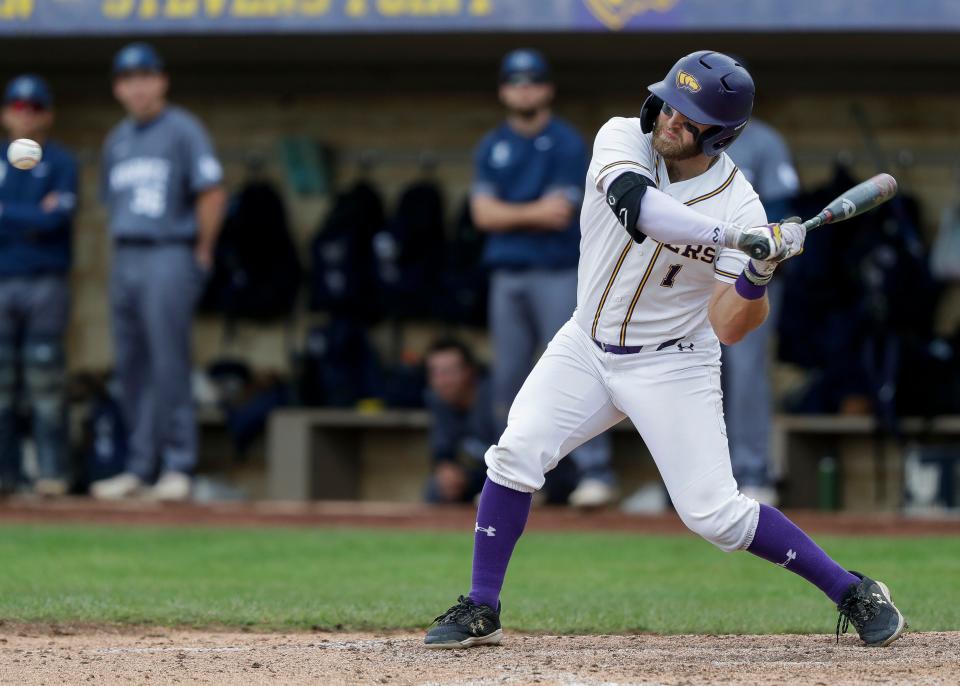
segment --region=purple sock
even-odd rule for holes
[[[761,504],[757,528],[752,542],[747,550],[757,556],[786,568],[804,578],[819,588],[835,603],[839,603],[849,585],[859,583],[859,579],[836,563],[808,536],[777,509]]]
[[[482,490],[477,514],[473,563],[472,586],[469,596],[474,602],[498,608],[499,597],[508,564],[516,543],[524,529],[531,506],[532,494],[520,492],[497,484],[487,479]]]

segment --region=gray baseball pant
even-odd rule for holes
[[[491,277],[489,317],[494,356],[492,377],[495,418],[499,424],[501,433],[506,426],[509,409],[539,355],[561,327],[570,319],[576,306],[577,268],[555,269],[495,270]],[[582,476],[599,479],[611,484],[616,480],[611,467],[611,442],[608,434],[602,433],[570,453]]]
[[[197,462],[197,431],[191,391],[191,333],[193,312],[206,276],[196,262],[191,244],[185,243],[136,244],[115,246],[110,292],[117,378],[130,440],[127,470],[150,481],[158,470],[191,473]]]

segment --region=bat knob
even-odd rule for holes
[[[748,254],[751,257],[758,260],[764,260],[768,258],[770,254],[770,249],[768,241],[755,234],[743,232],[740,236],[736,247]]]

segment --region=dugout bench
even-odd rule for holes
[[[429,461],[429,413],[424,410],[389,410],[374,412],[326,408],[286,408],[273,411],[268,422],[267,447],[267,494],[270,499],[296,501],[319,499],[420,500]],[[376,472],[378,479],[369,486],[362,477],[365,472]]]
[[[945,416],[928,419],[916,417],[901,418],[898,425],[899,437],[878,433],[876,420],[871,416],[849,415],[777,415],[773,423],[772,446],[775,471],[782,476],[781,503],[784,507],[814,508],[823,502],[824,476],[820,469],[824,458],[832,458],[836,470],[837,506],[846,511],[896,510],[901,506],[904,487],[904,444],[952,444],[960,452],[960,416]]]
[[[347,500],[422,501],[430,468],[429,413],[424,410],[388,410],[376,412],[322,408],[283,408],[273,412],[268,423],[267,442],[267,494],[270,499],[296,501],[319,499]],[[612,429],[614,468],[618,475],[622,493],[628,493],[641,484],[659,478],[645,447],[629,421],[624,421]]]
[[[346,500],[420,501],[430,467],[428,434],[430,418],[426,410],[388,410],[376,412],[325,408],[281,408],[270,415],[267,439],[267,495],[270,499],[291,501]],[[817,470],[823,457],[832,457],[836,465],[837,502],[841,509],[853,511],[894,510],[900,506],[903,489],[903,446],[891,436],[878,436],[872,416],[819,415],[778,415],[774,419],[772,448],[775,470],[782,478],[781,504],[791,508],[817,508],[822,496]],[[613,427],[614,467],[620,477],[622,494],[627,495],[641,483],[657,478],[652,461],[629,420]],[[932,419],[906,418],[899,423],[902,436],[909,441],[960,443],[960,415]]]

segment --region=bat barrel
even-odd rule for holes
[[[808,230],[827,224],[843,221],[859,215],[876,207],[887,201],[897,193],[897,182],[890,174],[881,173],[849,189],[833,200],[816,216],[803,223]]]
[[[889,174],[885,173],[880,173],[868,180],[878,186],[878,196],[884,200],[888,199],[896,194],[898,190],[898,184],[895,178]]]

